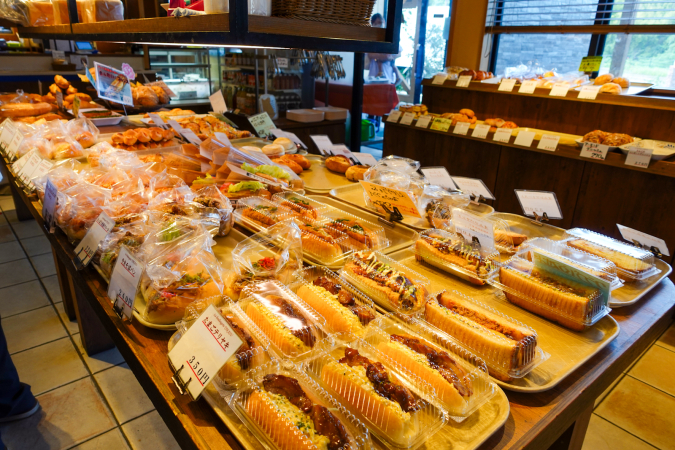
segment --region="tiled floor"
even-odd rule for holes
[[[31,385],[42,406],[41,411],[31,418],[0,426],[1,437],[10,450],[41,450],[64,449],[93,450],[151,450],[180,449],[117,349],[112,349],[89,358],[85,353],[80,340],[76,322],[69,321],[64,312],[49,245],[34,222],[17,222],[13,211],[5,209],[0,218],[0,316],[10,352],[22,379]],[[598,399],[586,436],[583,450],[622,450],[675,449],[675,384],[671,375],[675,370],[675,324]],[[11,202],[0,196],[0,207],[11,207]]]
[[[66,449],[89,450],[152,450],[179,449],[178,445],[118,351],[114,348],[89,358],[82,347],[77,324],[65,315],[49,243],[35,222],[17,222],[10,197],[0,196],[0,208],[4,211],[0,216],[0,315],[9,350],[22,380],[30,385],[41,405],[41,410],[30,418],[0,426],[2,441],[11,450],[55,450]]]

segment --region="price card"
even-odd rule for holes
[[[386,213],[385,207],[393,212],[395,207],[404,215],[408,215],[421,218],[420,214],[415,203],[408,192],[387,187],[361,180],[360,182],[371,201],[377,207],[380,212]]]
[[[199,147],[200,146],[202,141],[201,140],[192,130],[188,129],[181,129],[180,132],[181,136],[191,143]]]
[[[214,132],[214,136],[216,140],[229,147],[232,147],[231,141],[229,139],[227,135],[221,132]]]
[[[454,190],[458,189],[452,178],[449,174],[446,168],[441,166],[442,167],[429,167],[420,169],[424,176],[428,179],[431,184],[440,186],[446,189]]]
[[[538,83],[538,80],[527,80],[522,82],[521,87],[520,87],[518,92],[520,93],[527,94],[532,94],[534,93]]]
[[[556,196],[554,192],[537,191],[519,190],[515,190],[517,197],[526,216],[534,217],[534,213],[540,216],[545,212],[550,219],[562,219],[562,213]]]
[[[11,156],[15,156],[18,150],[24,139],[24,135],[17,129],[8,145],[7,144],[6,150],[7,154]]]
[[[667,245],[664,240],[631,228],[618,224],[617,226],[624,239],[630,242],[636,241],[643,246],[653,247],[666,256],[670,256],[670,254]]]
[[[259,136],[263,138],[267,136],[272,128],[275,128],[275,125],[270,117],[266,111],[261,113],[247,118],[256,131]]]
[[[116,310],[121,312],[126,317],[131,319],[134,303],[139,282],[144,269],[143,265],[139,260],[135,258],[126,246],[122,244],[117,260],[113,269],[107,293],[113,303]]]
[[[464,75],[466,76],[459,76],[458,80],[456,84],[456,87],[469,87],[470,83],[472,79],[472,76],[468,75]]]
[[[133,106],[133,102],[130,83],[126,75],[121,71],[109,66],[94,62],[96,75],[96,89],[99,97],[108,100],[126,105]]]
[[[223,94],[220,89],[213,93],[209,98],[213,112],[222,114],[227,111],[226,103]]]
[[[605,160],[609,147],[609,146],[601,144],[594,143],[588,142],[584,142],[580,156],[592,159],[601,160]]]
[[[42,214],[45,225],[47,229],[50,233],[53,233],[55,229],[54,226],[54,216],[55,210],[58,191],[56,187],[49,178],[45,187],[45,191],[43,199],[43,205]]]
[[[274,128],[270,130],[271,134],[272,134],[278,138],[283,137],[285,137],[289,139],[296,144],[299,145],[305,149],[307,149],[306,145],[293,133]]]
[[[514,144],[519,146],[530,147],[533,141],[535,136],[535,132],[520,130],[514,142]]]
[[[164,121],[158,114],[154,113],[149,113],[149,116],[153,123],[157,126],[163,128],[167,128],[167,125]]]
[[[30,181],[33,173],[38,167],[42,160],[39,154],[36,151],[31,154],[31,156],[19,171],[18,176],[19,180],[25,184],[26,186],[30,186]]]
[[[404,113],[400,121],[400,124],[407,125],[411,125],[415,115],[414,114],[410,112],[405,112],[407,113]]]
[[[366,153],[353,153],[354,157],[356,157],[361,165],[372,166],[376,165],[377,161],[373,155]]]
[[[397,110],[392,110],[387,118],[386,122],[389,122],[394,123],[398,122],[401,116],[401,111]]]
[[[336,156],[340,155],[345,157],[350,160],[353,165],[359,164],[358,160],[355,156],[346,145],[342,144],[336,144],[331,147],[331,153]]]
[[[490,125],[484,124],[477,124],[475,127],[471,136],[475,138],[483,139],[487,139],[486,138],[490,129]]]
[[[495,245],[494,230],[493,222],[489,221],[469,212],[459,208],[452,208],[452,223],[455,228],[455,232],[462,235],[468,242],[472,242],[476,238],[483,249],[493,249]]]
[[[543,134],[538,144],[537,148],[549,151],[555,151],[559,142],[560,136],[556,135]]]
[[[629,152],[625,161],[625,165],[629,165],[642,168],[648,168],[652,157],[653,149],[642,148],[638,147],[629,147]]]
[[[503,79],[500,84],[498,90],[499,91],[508,92],[512,92],[517,80],[515,79]]]
[[[470,128],[470,123],[466,122],[458,122],[455,127],[453,131],[453,134],[463,135],[467,135]]]
[[[452,120],[448,119],[439,118],[435,118],[432,123],[430,128],[431,130],[435,130],[443,132],[447,132],[452,124]]]
[[[487,187],[482,180],[478,179],[469,178],[454,176],[453,175],[452,179],[459,189],[466,193],[476,195],[474,196],[478,197],[482,195],[485,199],[494,200],[496,199]]]
[[[171,119],[168,119],[166,123],[171,126],[171,127],[174,131],[180,135],[182,135],[183,129],[180,124],[178,124],[175,120]]]
[[[584,72],[597,72],[600,68],[603,57],[601,56],[586,56],[582,58],[581,63],[579,67],[579,71]]]
[[[277,67],[280,68],[288,68],[289,66],[289,58],[276,58]]]
[[[558,97],[565,97],[567,94],[569,90],[570,85],[564,82],[558,82],[553,85],[549,95],[551,96]]]
[[[62,51],[52,50],[52,57],[54,61],[59,60],[65,60],[65,51]]]
[[[512,135],[512,129],[500,128],[498,128],[495,133],[493,137],[493,141],[501,142],[505,143],[509,143],[510,139]]]
[[[333,145],[330,139],[327,135],[311,135],[310,137],[313,141],[321,154],[323,155],[327,155]]]
[[[417,121],[415,126],[418,127],[423,128],[427,128],[432,118],[430,115],[424,115],[419,117]]]
[[[54,165],[55,164],[48,160],[42,160],[30,178],[35,179],[41,177],[51,170],[51,169]],[[31,181],[31,185],[32,187],[32,183]]]
[[[5,150],[13,138],[15,133],[18,131],[16,126],[11,119],[6,119],[3,123],[2,131],[0,134],[0,144]]]
[[[56,92],[55,96],[56,98],[58,108],[61,110],[63,109],[63,94],[60,92]]]
[[[81,104],[81,100],[79,96],[76,95],[73,100],[72,107],[72,113],[76,118],[79,117],[79,113]]]
[[[14,162],[11,167],[11,169],[15,176],[18,177],[21,170],[26,163],[37,151],[36,149],[33,149]]]
[[[432,80],[432,85],[443,85],[447,78],[447,74],[443,73],[442,73],[434,76]]]
[[[168,354],[169,361],[176,372],[174,378],[179,378],[182,385],[193,399],[198,399],[204,389],[227,361],[233,356],[243,343],[243,342],[213,305],[209,305]]]
[[[76,268],[78,265],[78,261],[84,268],[88,265],[96,252],[100,243],[109,233],[115,225],[115,220],[111,219],[104,211],[98,217],[92,226],[87,232],[82,240],[75,249],[75,254]]]
[[[587,85],[583,85],[580,90],[577,99],[587,99],[592,100],[596,99],[600,89],[603,86]]]

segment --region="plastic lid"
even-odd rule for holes
[[[311,220],[307,218],[300,218],[296,217],[293,220],[299,228],[301,232],[302,242],[302,249],[305,256],[321,264],[333,266],[338,265],[343,265],[348,258],[352,255],[354,250],[352,242],[346,234],[316,220]]]
[[[236,222],[248,229],[254,231],[259,231],[267,229],[267,228],[292,217],[291,211],[269,200],[259,197],[250,197],[241,199],[237,203],[237,207],[234,214]]]
[[[332,207],[322,213],[320,220],[325,220],[327,226],[341,232],[345,233],[348,237],[350,245],[356,250],[376,250],[388,247],[390,242],[386,237],[385,231],[383,227]]]
[[[505,220],[491,216],[480,215],[466,209],[455,207],[447,211],[438,207],[434,214],[438,214],[438,217],[434,216],[433,222],[441,225],[440,228],[462,235],[466,240],[477,239],[481,246],[487,250],[495,248],[501,252],[511,254],[515,252],[517,246],[526,240],[527,236],[512,232],[508,224]],[[487,240],[489,235],[494,240]]]
[[[289,209],[295,215],[305,217],[311,219],[318,219],[324,211],[331,209],[331,207],[318,201],[296,193],[287,191],[275,194],[272,198],[274,202]]]

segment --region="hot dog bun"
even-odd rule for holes
[[[322,316],[326,319],[328,327],[334,332],[350,332],[355,335],[359,336],[364,334],[365,328],[361,323],[356,315],[346,308],[342,306],[335,296],[320,286],[303,284],[295,293]]]
[[[293,334],[290,329],[286,327],[280,319],[262,305],[255,301],[251,301],[246,307],[245,312],[258,327],[263,331],[270,341],[274,343],[283,353],[291,355],[303,353],[311,349],[304,342]]]

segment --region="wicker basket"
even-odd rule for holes
[[[370,26],[370,18],[375,4],[375,0],[272,0],[272,16],[341,24],[364,26]]]

